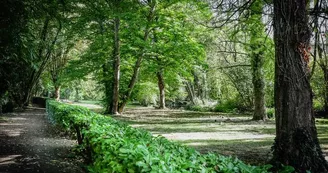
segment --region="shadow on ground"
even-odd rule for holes
[[[1,146],[0,155],[0,173],[35,173],[39,172],[43,173],[79,173],[84,171],[81,168],[82,160],[75,158],[74,154],[71,151],[76,143],[75,141],[59,135],[54,127],[47,122],[44,109],[39,109],[34,108],[26,110],[25,112],[12,113],[1,116],[0,121],[0,142]]]
[[[127,123],[134,127],[146,129],[154,135],[161,135],[167,138],[192,147],[203,153],[212,152],[228,156],[236,157],[250,164],[263,164],[268,162],[272,156],[271,148],[274,142],[275,132],[275,124],[274,120],[269,120],[265,122],[261,121],[251,121],[251,115],[230,114],[207,112],[197,112],[181,110],[160,110],[148,107],[149,108],[128,108],[124,114],[113,117]],[[317,125],[320,140],[324,153],[328,154],[328,121],[318,120]]]

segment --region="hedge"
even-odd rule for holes
[[[144,130],[134,128],[126,124],[116,120],[108,116],[104,116],[90,111],[86,108],[64,104],[51,100],[47,100],[47,114],[50,121],[55,124],[59,125],[67,131],[75,134],[80,145],[90,163],[88,167],[89,171],[95,173],[109,173],[114,172],[119,173],[123,172],[136,173],[143,172],[162,173],[176,173],[195,172],[208,173],[212,172],[233,173],[263,173],[268,172],[272,165],[256,166],[248,165],[235,158],[212,154],[201,154],[193,149],[174,142],[172,142],[161,136],[154,137],[148,132]]]

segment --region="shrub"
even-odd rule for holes
[[[316,112],[325,110],[324,109],[324,107],[323,102],[320,101],[316,99],[313,100],[313,105],[315,113]]]
[[[212,108],[210,107],[198,105],[194,105],[190,104],[191,105],[187,105],[186,109],[188,110],[202,112],[207,112],[212,111]]]
[[[223,112],[227,113],[236,112],[238,110],[239,106],[236,101],[232,100],[228,100],[222,103],[217,104],[214,109],[216,113],[217,112]]]
[[[132,98],[138,101],[141,105],[146,106],[152,105],[156,105],[156,104],[158,100],[158,90],[157,85],[151,82],[145,82],[137,85],[134,91]]]
[[[266,110],[267,116],[270,120],[271,119],[275,117],[275,108],[267,108]]]
[[[235,158],[211,154],[203,155],[191,148],[172,142],[161,136],[155,137],[145,130],[133,128],[126,124],[118,121],[110,117],[103,116],[92,112],[84,108],[77,106],[73,106],[59,103],[52,100],[47,102],[47,111],[49,119],[54,123],[61,125],[65,129],[71,132],[75,132],[77,136],[79,143],[92,162],[89,166],[89,171],[95,173],[118,172],[163,172],[167,173],[190,172],[212,172],[233,173],[237,172],[244,173],[262,173],[267,172],[271,165],[259,166],[250,166]]]

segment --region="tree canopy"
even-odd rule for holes
[[[283,0],[264,1],[260,0],[110,0],[2,0],[0,4],[2,8],[0,24],[0,113],[16,108],[22,109],[30,104],[32,97],[50,97],[59,100],[100,100],[107,114],[124,114],[126,106],[133,103],[145,106],[151,105],[159,109],[180,108],[201,111],[211,111],[241,113],[251,113],[254,121],[265,121],[269,118],[275,118],[276,124],[276,140],[274,147],[273,163],[292,165],[299,173],[308,170],[316,172],[327,172],[328,166],[322,155],[315,127],[315,116],[328,117],[328,0],[305,1]],[[271,115],[270,110],[275,110],[275,117]]]

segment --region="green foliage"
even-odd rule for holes
[[[187,106],[186,109],[188,110],[202,112],[206,112],[213,111],[213,108],[207,106],[197,105],[193,105],[191,104]]]
[[[313,102],[313,107],[315,111],[320,111],[324,110],[324,103],[319,101],[320,100],[314,99]]]
[[[266,110],[267,116],[269,119],[275,118],[275,108],[267,108]]]
[[[78,126],[81,130],[84,137],[82,146],[86,148],[90,147],[92,151],[92,157],[93,163],[88,167],[89,171],[94,173],[105,172],[163,172],[167,173],[188,172],[202,172],[207,173],[211,172],[230,173],[266,173],[271,167],[271,165],[257,166],[250,166],[235,158],[211,154],[203,155],[191,148],[172,142],[161,136],[155,137],[145,130],[137,129],[111,118],[94,113],[84,108],[60,103],[52,100],[48,100],[47,105],[47,110],[48,116],[51,121],[60,125],[69,131],[73,132]]]
[[[325,88],[324,90],[325,83],[323,71],[320,68],[316,67],[313,75],[311,78],[311,83],[312,89],[314,93],[313,106],[315,111],[320,111],[324,110],[325,94]]]
[[[237,112],[238,108],[240,107],[235,100],[229,100],[225,101],[216,105],[214,109],[214,111],[219,112],[223,112],[228,113]]]
[[[156,84],[151,82],[146,82],[138,84],[137,83],[135,90],[134,89],[134,94],[132,97],[132,99],[134,99],[137,101],[141,104],[145,106],[151,105],[151,104],[155,105],[158,100],[158,89]]]

